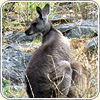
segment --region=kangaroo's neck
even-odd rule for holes
[[[53,25],[50,20],[49,22],[49,26],[48,31],[47,29],[44,33],[43,31],[42,44],[43,44],[48,41],[50,40],[48,39],[51,39],[55,34],[57,30]]]

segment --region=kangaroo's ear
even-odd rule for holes
[[[43,9],[43,13],[44,15],[48,15],[50,13],[50,9],[49,4],[46,4],[44,8]]]
[[[40,18],[42,18],[42,11],[40,7],[36,7],[36,10],[39,15]]]

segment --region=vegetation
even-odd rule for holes
[[[12,86],[11,84],[7,85],[9,83],[8,80],[4,79],[3,80],[3,87],[2,92],[4,97],[11,98],[20,98],[27,97],[27,95],[24,88],[22,87],[24,86],[18,86],[14,85]]]
[[[96,96],[98,92],[98,49],[96,46],[95,50],[88,51],[90,50],[86,51],[86,49],[84,47],[84,42],[88,39],[81,38],[83,39],[78,39],[73,41],[71,40],[70,44],[71,42],[71,56],[74,61],[78,61],[82,63],[83,67],[87,69],[90,74],[90,76],[87,81],[88,81],[87,87],[85,87],[86,89],[85,88],[85,93],[83,93],[84,97],[87,98],[91,98]]]
[[[3,6],[2,11],[2,20],[3,30],[3,34],[6,31],[12,30],[15,31],[21,31],[25,30],[25,29],[31,20],[32,21],[37,15],[36,10],[36,6],[40,6],[39,7],[43,8],[43,7],[47,2],[10,2],[12,3],[7,3]],[[73,21],[77,21],[78,19],[80,17],[83,19],[90,19],[94,20],[98,18],[97,11],[98,11],[97,7],[94,3],[88,2],[75,2],[71,3],[69,2],[65,3],[55,2],[48,2],[50,5],[51,12],[50,13],[49,17],[51,20],[54,16],[55,15],[57,16],[59,14],[69,14],[71,15],[72,14],[76,16],[74,17]],[[78,18],[78,14],[79,16]]]

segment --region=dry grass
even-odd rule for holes
[[[30,46],[28,48],[24,48],[20,46],[20,48],[19,49],[28,53],[32,53],[31,54],[35,51],[36,51],[36,50],[38,47],[39,45],[40,47],[41,43],[39,39],[37,39],[35,40],[30,43],[25,43],[25,45]],[[32,48],[32,46],[37,46],[36,48]]]
[[[37,49],[26,48],[20,47],[19,49],[28,53],[32,53],[31,54]]]
[[[98,48],[94,48],[96,49],[92,51],[86,51],[84,47],[84,42],[88,39],[80,39],[76,40],[73,40],[75,41],[71,40],[71,54],[72,60],[81,62],[84,68],[85,68],[89,71],[90,75],[89,78],[87,75],[88,79],[88,81],[87,79],[88,83],[86,87],[86,91],[85,89],[84,93],[85,91],[84,96],[86,98],[91,98],[97,95],[98,91]]]

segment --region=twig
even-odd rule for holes
[[[33,97],[34,97],[34,95],[30,82],[27,76],[28,75],[25,75],[27,80],[30,87],[31,92]]]

